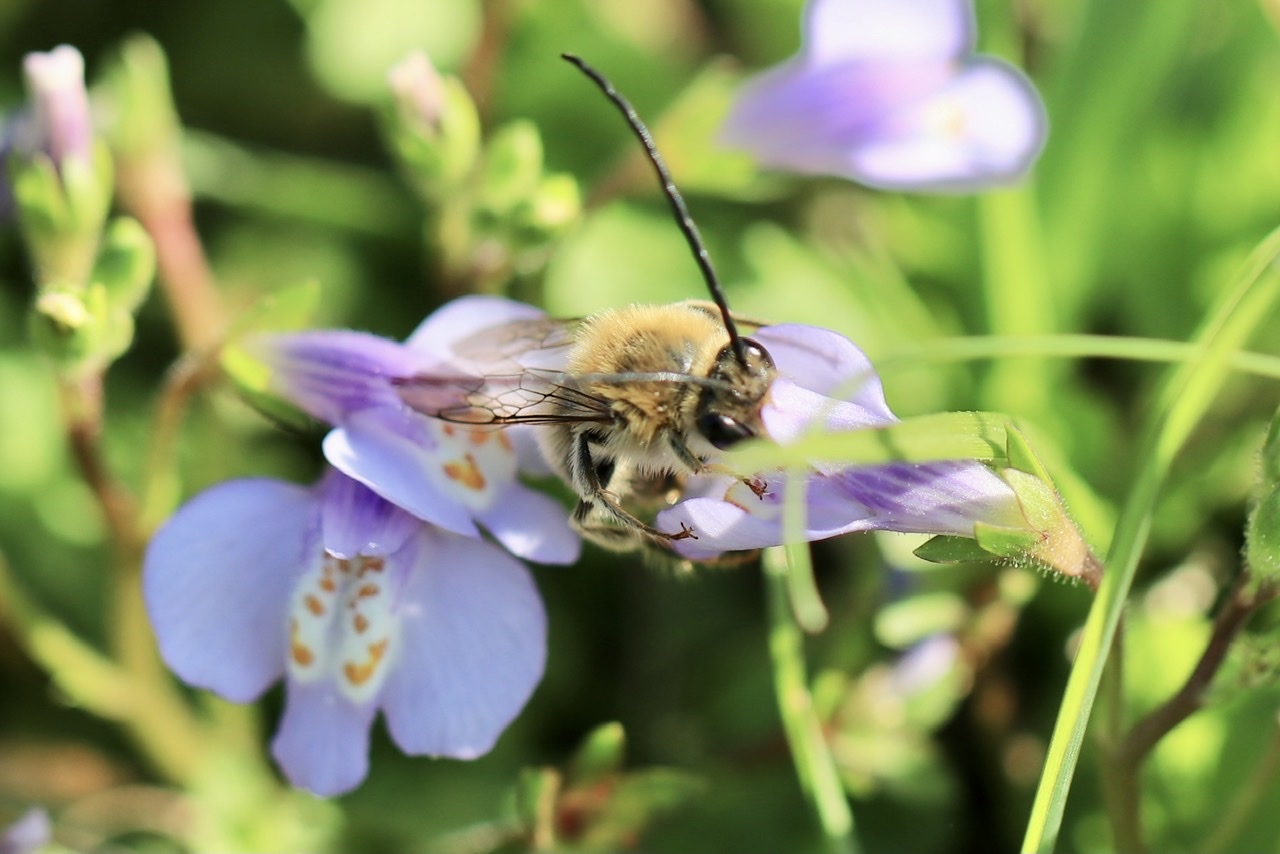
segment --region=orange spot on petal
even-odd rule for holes
[[[357,633],[364,633],[367,629],[369,625],[369,620],[363,615],[358,613],[354,615],[353,622],[353,627]]]
[[[355,686],[363,685],[372,677],[385,654],[388,647],[389,641],[385,639],[376,643],[369,645],[369,658],[362,662],[345,662],[343,669],[344,675],[351,684]]]
[[[310,613],[317,617],[323,616],[325,612],[324,604],[315,595],[307,595],[304,600],[305,605]]]
[[[486,482],[485,478],[478,466],[473,455],[469,453],[464,456],[464,462],[452,462],[444,464],[444,471],[447,477],[459,483],[466,488],[478,491],[484,489]]]
[[[500,432],[495,435],[497,435],[499,444],[507,451],[512,451],[514,448],[512,441],[507,434],[503,432]]]
[[[307,667],[313,663],[315,659],[314,652],[304,644],[299,641],[297,637],[298,626],[296,620],[291,620],[290,625],[290,654],[294,662],[303,667]]]

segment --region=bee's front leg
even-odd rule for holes
[[[617,526],[632,531],[638,536],[662,543],[691,538],[697,539],[693,529],[682,523],[681,531],[674,534],[663,532],[647,524],[622,507],[618,496],[608,491],[601,477],[602,472],[612,473],[614,467],[611,460],[598,465],[592,454],[587,432],[576,434],[574,441],[574,463],[571,468],[575,488],[583,499],[574,513],[573,521],[579,530],[595,532],[588,523],[593,510],[597,511]]]
[[[732,476],[748,487],[757,497],[762,499],[768,492],[767,485],[763,480],[757,477],[745,477],[720,464],[707,462],[695,455],[685,442],[682,437],[675,433],[669,433],[668,443],[676,457],[694,474],[719,474]]]

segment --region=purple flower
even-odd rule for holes
[[[51,841],[52,837],[52,828],[48,814],[42,808],[32,808],[0,834],[0,854],[31,854]]]
[[[904,462],[862,467],[826,466],[816,468],[804,480],[806,516],[803,540],[817,540],[855,531],[878,530],[973,536],[975,521],[1005,527],[1026,528],[1027,524],[1014,491],[990,469],[975,461],[941,461],[919,464]],[[761,414],[770,439],[784,444],[816,426],[832,432],[880,426],[898,421],[885,403],[882,386],[867,357],[849,340],[831,330],[801,325],[763,327],[754,336],[773,357],[779,372]],[[752,486],[727,476],[693,478],[685,499],[658,515],[658,528],[674,532],[688,524],[699,538],[679,541],[675,546],[686,558],[705,559],[726,551],[762,548],[787,541],[782,517],[787,478],[781,472],[756,474]]]
[[[320,795],[336,795],[356,787],[367,773],[369,729],[378,710],[384,714],[392,740],[407,753],[470,759],[485,753],[526,702],[542,675],[545,659],[545,614],[526,567],[502,550],[482,540],[450,533],[414,517],[341,474],[333,471],[312,489],[267,479],[236,480],[213,487],[184,505],[155,535],[146,553],[143,581],[147,606],[164,661],[185,681],[237,702],[251,702],[282,676],[286,679],[286,709],[271,750],[292,783]]]
[[[84,63],[80,52],[72,46],[62,45],[47,53],[29,53],[24,59],[23,67],[34,110],[30,144],[32,149],[45,151],[60,169],[63,163],[74,157],[88,163],[92,153],[93,141],[92,124],[84,78]]]
[[[721,132],[726,144],[749,151],[767,166],[809,174],[829,174],[889,189],[967,189],[1016,179],[1028,169],[1041,151],[1046,133],[1044,108],[1031,84],[1017,69],[998,59],[973,55],[975,35],[970,0],[809,0],[803,26],[803,48],[797,56],[751,80],[741,92]]]
[[[519,472],[546,473],[527,431],[469,427],[428,417],[406,406],[390,379],[429,369],[457,374],[480,369],[452,350],[453,343],[482,328],[542,315],[536,308],[497,298],[473,297],[456,300],[428,317],[403,345],[358,331],[321,331],[259,337],[249,348],[273,370],[270,389],[312,415],[336,426],[324,441],[325,456],[334,467],[416,516],[455,533],[478,537],[477,523],[517,556],[546,563],[573,563],[581,548],[562,504],[520,483]]]

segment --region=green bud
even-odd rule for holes
[[[123,157],[133,160],[152,158],[157,151],[171,150],[176,146],[180,125],[172,97],[167,60],[160,45],[148,35],[136,35],[125,41],[116,60],[106,72],[106,86],[110,99],[106,132],[113,146]]]
[[[110,159],[101,145],[95,147],[94,167],[79,158],[65,161],[61,173],[46,155],[36,155],[28,159],[14,158],[10,163],[16,207],[24,240],[33,263],[38,286],[78,284],[86,285],[111,197],[111,176]]]
[[[29,320],[29,330],[34,346],[63,369],[72,369],[90,364],[100,338],[100,328],[87,297],[87,292],[76,286],[51,286],[38,296]]]
[[[480,121],[474,102],[460,81],[452,77],[439,75],[424,53],[414,53],[390,70],[388,82],[392,98],[384,110],[384,131],[389,147],[425,200],[436,201],[452,194],[471,174],[480,152]]]
[[[518,120],[503,126],[492,137],[487,147],[478,178],[478,194],[481,206],[500,218],[506,218],[519,205],[532,197],[542,181],[543,149],[539,133],[533,122]]]
[[[113,221],[107,231],[93,270],[92,280],[105,288],[112,311],[130,316],[144,300],[149,292],[155,273],[156,262],[155,247],[149,235],[137,221],[122,217]]]
[[[540,247],[557,239],[580,220],[582,209],[581,196],[576,179],[569,175],[557,173],[543,177],[531,196],[516,209],[514,217],[515,241],[524,247]]]
[[[1059,496],[1050,484],[1033,474],[1016,469],[1004,469],[997,473],[1014,492],[1027,522],[1026,529],[1008,529],[980,524],[975,525],[975,537],[983,548],[1005,557],[1031,559],[1064,577],[1081,578],[1094,587],[1099,581],[1100,565],[1062,504]]]
[[[574,787],[587,786],[621,771],[625,757],[626,737],[621,723],[611,722],[598,727],[589,734],[572,758],[568,770],[568,777]]]

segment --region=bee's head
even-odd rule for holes
[[[694,422],[698,434],[717,449],[724,450],[742,441],[759,435],[761,428],[760,411],[763,400],[777,373],[772,357],[759,343],[750,338],[740,338],[744,359],[740,359],[732,343],[724,347],[719,353],[709,378],[714,382],[704,388],[699,399]]]

